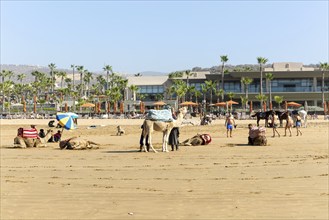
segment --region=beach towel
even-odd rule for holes
[[[170,109],[159,110],[155,110],[151,109],[153,110],[149,110],[148,115],[147,113],[146,119],[151,120],[157,121],[172,122],[174,120],[172,116],[172,113]]]

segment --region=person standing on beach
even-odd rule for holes
[[[168,140],[168,144],[170,144],[172,149],[172,151],[174,151],[176,147],[176,152],[179,148],[179,127],[173,127],[173,128],[170,133],[169,136]],[[171,110],[173,119],[176,120],[177,120],[177,118],[176,113],[174,108],[172,106]]]
[[[297,130],[297,136],[299,136],[299,134],[302,135],[302,132],[300,131],[301,123],[301,117],[299,115],[295,115],[296,123],[295,125]]]
[[[234,127],[235,125],[235,121],[233,116],[230,112],[229,114],[226,118],[225,124],[227,131],[227,137],[229,137],[229,133],[231,138],[232,136],[233,125]]]
[[[287,113],[285,114],[288,114],[287,116],[285,130],[285,135],[283,136],[286,136],[286,132],[288,128],[290,135],[291,138],[292,135],[291,128],[293,125],[293,120],[290,115]]]
[[[278,117],[275,113],[274,110],[272,114],[272,119],[271,123],[273,130],[273,136],[271,137],[275,137],[276,132],[280,138],[280,135],[278,131],[277,130],[278,124],[279,126],[279,121]]]

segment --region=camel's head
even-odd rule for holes
[[[48,129],[46,134],[50,133],[53,134],[53,130],[52,129]]]

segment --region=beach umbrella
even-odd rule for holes
[[[230,101],[227,101],[227,104],[231,106],[231,105],[235,104],[239,104],[239,103],[232,100],[228,100]]]
[[[78,118],[78,115],[74,113],[70,112],[63,113],[59,112],[56,114],[56,118],[60,125],[67,130],[71,130],[76,128],[75,124],[73,119]]]
[[[185,106],[197,106],[198,104],[194,102],[188,101],[181,103],[178,105]]]
[[[221,106],[220,107],[226,106],[226,102],[219,102],[212,105],[219,107],[217,106]]]
[[[88,108],[95,107],[95,104],[91,103],[83,103],[85,104],[81,105],[81,107]]]
[[[290,102],[286,103],[288,105],[286,106],[296,107],[300,107],[301,105],[301,104],[294,102]]]
[[[154,102],[153,105],[157,106],[161,106],[166,105],[166,103],[162,101],[157,101],[159,102]]]

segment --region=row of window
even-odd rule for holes
[[[291,79],[282,79],[278,80],[271,80],[271,91],[274,92],[311,92],[313,91],[320,92],[322,88],[322,81],[317,81],[317,86],[313,89],[313,79],[297,79],[299,80]],[[164,93],[164,86],[160,85],[154,85],[150,86],[139,86],[139,93],[146,94],[153,94]],[[226,92],[243,93],[245,92],[242,87],[241,82],[237,81],[232,82],[224,82],[224,89]],[[248,92],[255,93],[259,92],[259,81],[251,83],[248,87]],[[205,83],[190,83],[190,85],[195,87],[197,90],[201,91],[201,85]],[[264,79],[263,86],[263,91],[268,92],[266,87],[266,83]],[[325,81],[325,88],[329,88],[329,81]]]

